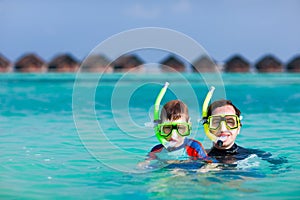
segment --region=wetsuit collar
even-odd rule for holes
[[[238,146],[235,142],[232,147],[228,149],[217,149],[215,146],[214,148],[219,151],[225,154],[235,154],[238,150],[239,147]]]

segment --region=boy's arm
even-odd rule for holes
[[[138,163],[137,167],[140,169],[144,169],[148,167],[150,164],[152,160],[156,160],[157,158],[156,153],[158,153],[162,151],[163,147],[164,146],[160,144],[155,146],[154,146],[148,154],[146,159],[143,161]]]
[[[162,151],[164,147],[162,144],[157,144],[159,145],[154,146],[148,154],[146,161],[147,160],[153,160],[157,159],[157,158],[156,154]]]
[[[206,151],[201,143],[201,142],[198,141],[193,139],[190,139],[190,141],[188,145],[187,146],[187,151],[188,155],[194,158],[203,160],[210,163],[214,162],[215,163],[218,161],[208,156]]]

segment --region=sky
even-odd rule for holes
[[[112,36],[131,29],[147,27],[158,27],[171,29],[183,33],[198,42],[215,60],[223,62],[235,54],[240,54],[253,63],[266,54],[272,54],[283,62],[287,62],[295,56],[300,54],[300,0],[294,0],[178,0],[152,1],[130,0],[126,1],[116,0],[103,1],[99,0],[20,0],[0,0],[0,53],[10,60],[14,61],[24,54],[32,52],[36,53],[47,61],[51,60],[56,55],[62,53],[70,53],[78,59],[83,59],[99,44]],[[156,61],[152,54],[143,58],[147,62],[158,61],[162,59],[158,57]]]

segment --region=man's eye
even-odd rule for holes
[[[234,119],[227,119],[226,122],[228,125],[235,126],[235,122],[236,123]]]
[[[211,121],[213,122],[211,123],[215,124],[219,124],[220,123],[220,119],[215,119]]]

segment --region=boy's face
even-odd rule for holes
[[[181,136],[178,132],[178,130],[174,128],[171,133],[170,135],[165,138],[169,143],[168,147],[175,148],[181,146],[184,142],[184,138],[187,136]],[[168,121],[163,121],[163,123],[169,122],[186,123],[187,123],[186,117],[184,116],[182,116],[182,117],[178,119],[173,121],[167,120]]]
[[[220,147],[218,145],[214,145],[218,148],[221,149],[227,149],[231,147],[234,143],[238,134],[239,134],[240,128],[240,127],[233,129],[230,130],[225,124],[224,122],[220,124],[220,126],[215,130],[210,130],[210,132],[218,137],[220,137],[224,138],[223,144],[222,147]],[[212,111],[212,115],[236,115],[236,113],[234,109],[231,105],[225,105],[227,106],[218,107]]]

